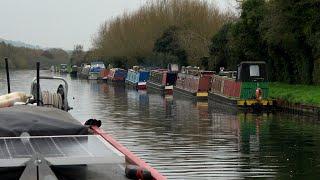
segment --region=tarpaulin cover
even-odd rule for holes
[[[32,136],[42,136],[65,135],[81,135],[88,134],[88,128],[82,125],[79,121],[75,119],[67,112],[54,108],[41,107],[26,105],[20,105],[6,108],[0,108],[0,136],[3,137],[16,136],[20,136],[24,132],[28,132]]]
[[[91,67],[90,72],[102,72],[100,71],[104,69],[100,67],[99,67]]]

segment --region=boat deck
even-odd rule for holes
[[[51,168],[59,180],[115,180],[125,180],[129,179],[125,176],[125,171],[123,166],[119,164],[120,165],[102,164],[96,165],[89,165],[67,166],[52,166]],[[24,170],[24,167],[14,167],[12,168],[0,168],[0,179],[11,180],[18,180]]]
[[[125,166],[125,156],[107,142],[100,135],[70,135],[68,136],[35,136],[13,137],[0,137],[0,179],[34,179],[38,171],[40,177],[55,176],[60,180],[82,180],[114,179],[118,180],[126,179],[124,166]],[[40,161],[39,165],[33,163]],[[37,167],[39,170],[35,171]]]
[[[111,180],[126,180],[125,171],[123,166],[119,165],[103,164],[99,164],[101,165],[94,165],[67,167],[56,167],[52,168],[53,170],[56,174],[59,180]]]

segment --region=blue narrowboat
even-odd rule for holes
[[[146,84],[150,74],[149,71],[143,70],[136,66],[134,66],[133,69],[129,69],[127,75],[126,80],[125,80],[127,84],[133,85],[136,89],[143,90],[141,89],[146,89]]]
[[[90,68],[88,79],[93,80],[101,79],[100,78],[100,72],[105,69],[105,66],[103,62],[92,62]]]

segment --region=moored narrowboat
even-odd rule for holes
[[[79,68],[78,66],[78,73],[77,71],[78,76],[84,79],[88,79],[90,68],[90,64],[84,63],[83,62]]]
[[[268,109],[273,106],[273,100],[268,97],[269,89],[267,76],[266,63],[262,61],[246,61],[242,62],[238,65],[237,76],[232,76],[233,72],[224,72],[218,73],[221,75],[214,75],[212,79],[212,86],[209,95],[210,100],[216,101],[218,102],[236,106],[246,109],[249,108],[253,108],[253,110],[257,110]]]
[[[108,75],[107,76],[107,80],[110,82],[121,82],[119,83],[125,82],[126,77],[127,75],[127,71],[123,69],[119,68],[111,68],[109,71]]]
[[[50,68],[51,73],[52,72],[56,72],[56,66],[52,65]]]
[[[59,68],[59,72],[62,73],[67,73],[68,71],[68,65],[66,64],[60,64]]]
[[[176,83],[177,77],[177,75],[179,71],[179,66],[176,64],[168,64],[168,65],[167,69],[155,69],[150,71],[150,76],[148,82],[147,80],[147,85],[148,89],[152,89],[157,90],[161,92],[161,94],[167,94],[172,95],[173,93],[173,87]]]
[[[175,85],[177,77],[177,73],[175,72],[169,71],[165,69],[157,69],[155,70],[151,70],[149,80],[147,81],[147,85],[148,89],[150,88],[158,90],[162,91],[161,92],[161,93],[168,94],[172,94],[173,92],[173,86]]]
[[[150,72],[142,69],[139,68],[141,67],[135,66],[131,69],[129,69],[127,75],[126,80],[125,80],[127,84],[131,85],[135,88],[140,90],[145,89],[147,88],[146,84],[149,77]]]
[[[182,69],[181,73],[178,74],[178,78],[176,84],[174,88],[174,93],[178,93],[194,98],[205,100],[208,98],[208,92],[211,86],[211,79],[214,73],[213,71],[205,71],[201,70],[197,67],[187,67]]]
[[[105,70],[105,66],[103,62],[92,62],[90,68],[88,76],[89,81],[90,80],[94,80],[101,79],[100,74],[100,73],[104,68]]]
[[[70,76],[75,77],[77,76],[78,72],[78,66],[77,65],[73,65],[71,68],[70,73],[69,71],[70,75]]]
[[[100,71],[100,78],[103,80],[107,80],[107,79],[110,69],[104,69]]]

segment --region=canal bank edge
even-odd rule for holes
[[[299,103],[291,103],[285,100],[281,99],[275,99],[274,101],[274,105],[276,108],[278,112],[285,112],[298,115],[313,116],[319,117],[317,118],[320,119],[320,108],[319,106],[303,104]]]
[[[269,83],[270,91],[270,97],[274,99],[274,104],[276,108],[280,111],[284,111],[290,113],[300,115],[312,116],[316,116],[320,119],[320,98],[317,99],[317,97],[320,97],[320,86],[304,85],[294,85],[283,83],[275,82]]]

